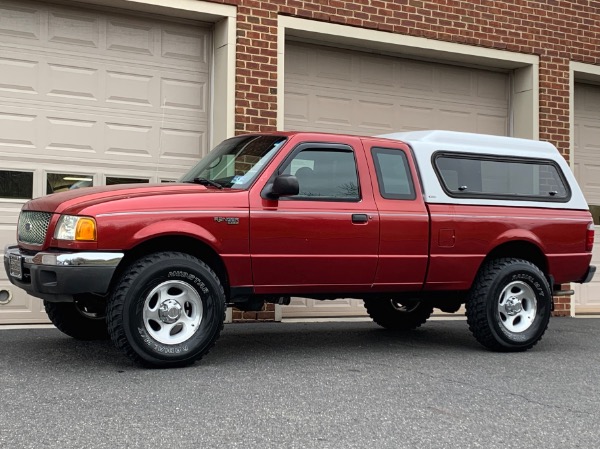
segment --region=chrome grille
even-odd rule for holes
[[[19,216],[18,227],[18,238],[19,242],[37,245],[42,245],[44,242],[50,221],[52,213],[27,211],[23,211]]]

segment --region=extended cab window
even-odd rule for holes
[[[509,157],[505,158],[471,154],[439,153],[434,156],[436,171],[445,190],[450,196],[478,198],[496,198],[520,200],[527,199],[532,199],[544,201],[567,201],[570,196],[570,192],[558,165],[552,161]]]
[[[373,148],[372,153],[376,171],[380,193],[383,198],[390,199],[415,199],[415,193],[413,183],[407,158],[405,154],[402,150],[395,149]]]
[[[358,201],[360,196],[356,164],[353,150],[335,149],[306,148],[296,154],[284,166],[281,173],[295,175],[299,183],[299,195],[291,198],[304,199],[350,201]]]

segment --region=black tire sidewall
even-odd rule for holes
[[[197,358],[198,353],[203,353],[212,343],[222,324],[224,309],[224,302],[221,286],[208,269],[194,261],[182,258],[171,258],[167,260],[161,260],[142,270],[135,278],[126,294],[123,311],[123,323],[124,331],[130,344],[134,350],[141,358],[150,363],[163,362],[171,362],[175,363]],[[144,303],[150,291],[158,285],[169,280],[177,280],[185,282],[197,291],[202,301],[202,319],[196,332],[187,340],[179,344],[169,345],[158,342],[147,331],[144,324],[143,315]]]
[[[85,341],[96,340],[104,340],[109,338],[106,321],[105,317],[99,318],[91,318],[84,315],[78,308],[74,302],[64,303],[55,303],[44,301],[45,310],[49,318],[56,328],[65,334],[76,339]]]
[[[535,270],[529,265],[521,262],[517,262],[504,267],[495,278],[490,287],[486,310],[490,328],[496,340],[507,348],[527,348],[539,340],[545,331],[551,314],[552,296],[547,282],[540,273]],[[510,331],[502,324],[498,311],[498,301],[503,290],[506,286],[515,281],[519,281],[525,283],[531,287],[536,296],[537,307],[535,319],[529,328],[522,332],[515,333]]]
[[[393,304],[394,298],[389,298],[379,299],[368,299],[364,300],[365,307],[370,317],[378,324],[386,329],[398,331],[411,330],[415,329],[427,321],[433,311],[433,307],[423,301],[417,300],[414,309],[407,311],[398,310]]]

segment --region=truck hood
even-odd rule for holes
[[[211,198],[218,194],[222,200],[222,194],[241,193],[248,193],[240,190],[228,189],[221,190],[196,184],[183,183],[166,183],[162,184],[130,184],[110,186],[90,187],[65,191],[34,199],[28,202],[23,206],[23,210],[39,211],[63,214],[87,214],[91,215],[109,210],[116,210],[109,204],[127,203],[127,208],[142,209],[147,209],[150,203],[144,200],[150,197],[168,196],[171,198],[160,201],[162,209],[172,203],[175,198],[188,197],[189,194],[201,194]],[[194,200],[195,206],[199,204]]]

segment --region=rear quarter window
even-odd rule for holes
[[[408,162],[406,155],[402,150],[382,148],[372,148],[372,154],[375,165],[378,184],[381,196],[386,199],[399,199],[412,200],[416,198],[415,192]]]
[[[452,153],[440,152],[433,155],[434,168],[442,186],[448,195],[453,197],[476,198],[491,198],[511,200],[529,200],[555,202],[567,202],[570,198],[571,192],[559,166],[552,160],[494,156],[465,153]]]

